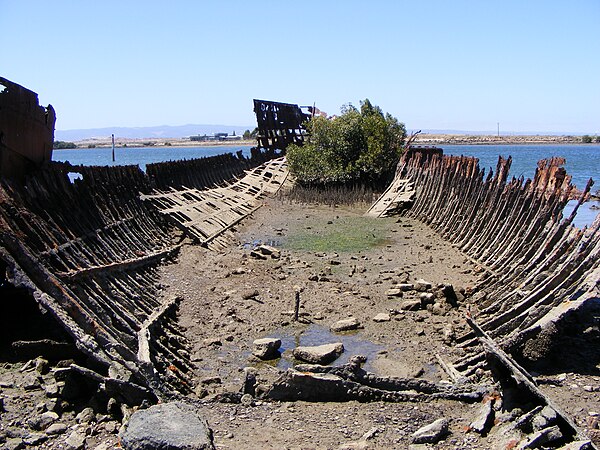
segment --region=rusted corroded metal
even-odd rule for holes
[[[271,151],[280,150],[285,150],[289,144],[303,145],[305,134],[304,124],[311,116],[303,112],[298,105],[285,103],[261,100],[254,99],[254,111],[256,115],[259,132],[257,138],[258,146]]]
[[[55,111],[51,105],[44,107],[39,105],[37,94],[19,85],[4,78],[0,77],[0,177],[8,177],[21,178],[29,171],[51,160],[54,137],[54,127],[56,119]]]

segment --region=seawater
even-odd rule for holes
[[[529,178],[533,178],[539,160],[558,156],[566,159],[564,167],[572,178],[572,184],[583,190],[591,177],[597,184],[600,180],[600,145],[596,144],[554,145],[545,145],[449,145],[439,146],[444,149],[444,154],[455,155],[473,156],[478,158],[480,167],[486,169],[486,173],[490,170],[496,171],[499,155],[505,158],[512,156],[512,161],[509,176]],[[582,227],[591,224],[599,213],[600,201],[592,201],[584,204],[579,210],[574,220],[575,227]],[[565,216],[570,214],[577,202],[570,201],[563,212]],[[598,195],[600,184],[592,187],[591,192]]]
[[[512,156],[510,175],[516,177],[533,178],[539,160],[559,156],[566,159],[565,167],[573,182],[580,189],[584,188],[589,178],[593,178],[597,182],[600,178],[600,144],[575,145],[559,145],[442,145],[445,154],[471,156],[477,157],[481,168],[495,171],[499,155],[505,158]],[[112,148],[54,150],[53,159],[57,161],[67,161],[75,165],[139,165],[142,170],[150,163],[207,157],[225,153],[234,153],[242,149],[243,156],[249,156],[251,146],[210,146],[188,147],[163,146],[159,147],[124,147],[115,148],[115,162],[112,161]],[[600,202],[587,202],[580,210],[575,221],[576,225],[580,227],[591,223],[597,215]],[[571,201],[564,213],[569,214],[575,202]],[[599,185],[592,187],[592,193],[597,193]]]
[[[112,161],[112,148],[73,149],[53,150],[53,161],[69,162],[74,165],[96,166],[139,165],[144,172],[147,164],[161,162],[200,158],[227,153],[235,153],[242,149],[243,155],[249,157],[251,146],[207,146],[189,147],[162,146],[158,147],[115,147],[115,162]]]

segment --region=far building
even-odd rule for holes
[[[242,136],[237,136],[234,131],[232,136],[225,132],[221,132],[215,133],[211,135],[194,135],[190,136],[190,140],[193,141],[233,141],[242,140]]]

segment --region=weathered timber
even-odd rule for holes
[[[185,189],[178,191],[155,191],[148,195],[141,195],[142,200],[149,202],[176,225],[190,234],[200,245],[208,246],[218,237],[256,210],[259,200],[265,196],[273,194],[282,186],[288,175],[287,165],[284,158],[278,158],[247,172],[245,176],[224,186],[205,190],[191,189]]]
[[[277,150],[285,151],[288,145],[292,144],[303,145],[305,134],[305,128],[304,123],[310,118],[310,114],[305,114],[298,105],[278,102],[254,99],[254,111],[257,119],[258,131],[257,139],[259,148],[267,149],[272,155]]]
[[[496,344],[472,318],[467,317],[467,322],[476,333],[487,354],[492,355],[495,360],[508,370],[516,383],[520,388],[525,390],[543,404],[550,406],[557,414],[560,418],[564,434],[576,439],[580,439],[584,437],[582,432],[572,419],[567,415],[547,396],[539,389],[530,374],[517,363],[505,352],[500,348]]]
[[[465,354],[453,363],[453,369],[462,377],[477,379],[480,369],[490,369],[490,359],[482,356],[492,354],[494,362],[509,371],[522,389],[542,404],[552,404],[551,400],[542,395],[527,372],[515,363],[513,354],[523,358],[526,345],[560,326],[562,322],[600,300],[600,216],[588,227],[580,230],[572,225],[579,206],[588,198],[593,181],[589,181],[582,192],[570,184],[571,179],[561,166],[565,159],[555,158],[540,161],[533,180],[507,179],[511,159],[499,158],[495,172],[480,170],[476,158],[434,155],[421,155],[417,152],[400,160],[395,180],[410,180],[415,186],[415,197],[411,207],[398,213],[417,219],[431,227],[487,272],[472,292],[477,311],[477,340],[471,332],[460,338]],[[580,433],[569,418],[562,414],[561,430],[566,440],[577,439]],[[578,200],[573,212],[566,218],[561,214],[568,200],[574,198]]]
[[[418,402],[436,399],[444,399],[471,402],[479,401],[492,390],[490,386],[467,383],[444,384],[440,383],[434,383],[421,379],[386,377],[380,377],[365,371],[360,367],[365,358],[361,356],[353,356],[348,364],[340,366],[327,366],[307,364],[297,365],[294,369],[290,369],[275,381],[267,393],[267,397],[275,400],[294,401],[298,400],[311,401],[346,401],[355,400],[363,402],[372,401],[402,402],[409,401]]]

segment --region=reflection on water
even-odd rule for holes
[[[293,349],[299,346],[315,346],[332,343],[342,342],[344,346],[344,351],[340,357],[330,364],[337,366],[347,363],[351,356],[356,355],[362,355],[367,357],[367,361],[364,366],[365,370],[374,371],[371,362],[374,361],[377,353],[384,348],[364,338],[361,333],[356,331],[339,333],[332,333],[329,329],[320,325],[312,324],[304,330],[279,330],[263,337],[277,338],[281,340],[282,344],[280,350],[282,357],[269,363],[280,369],[287,369],[304,362],[296,360],[292,355]]]

